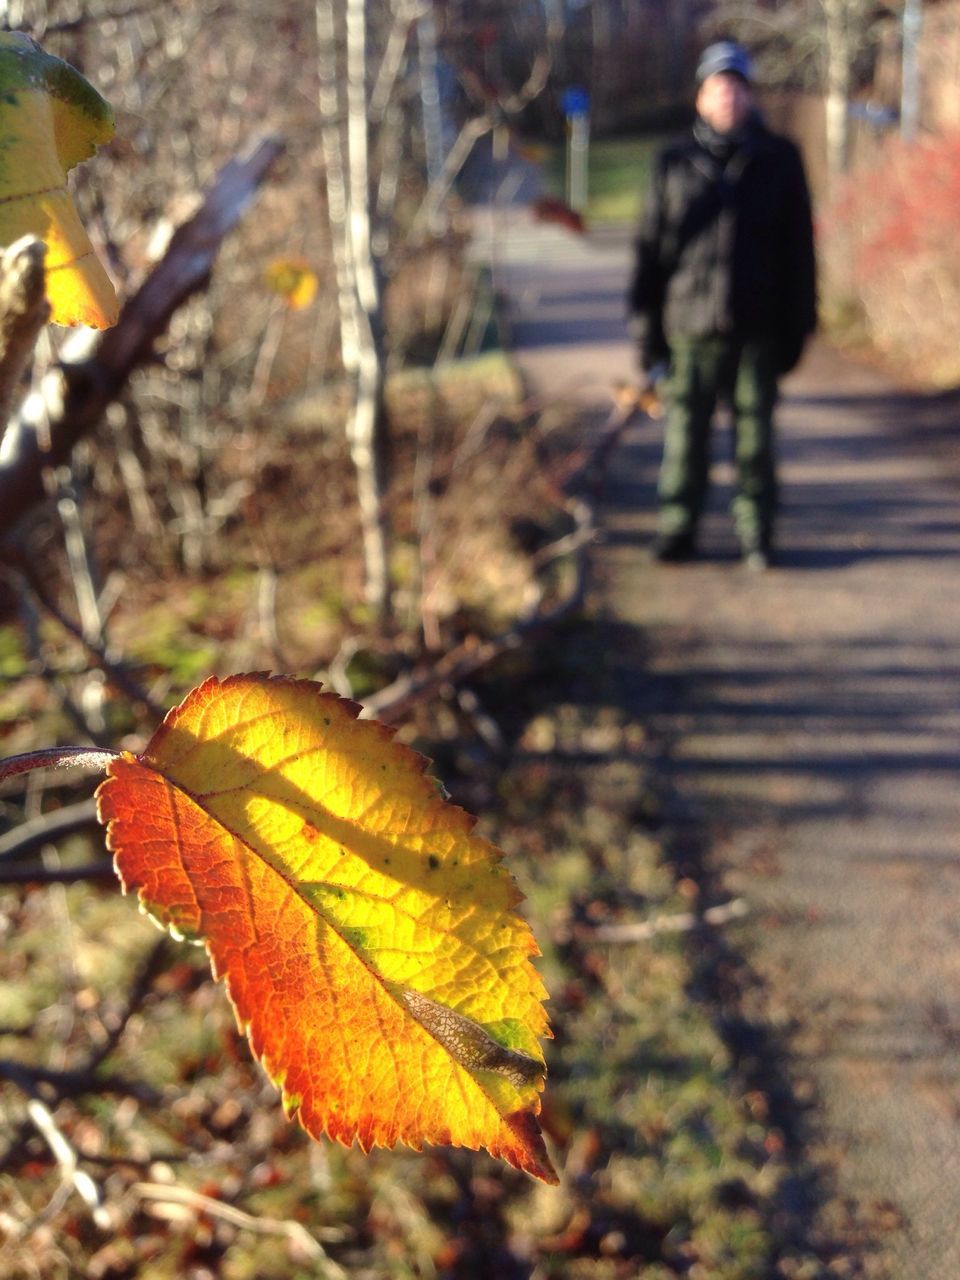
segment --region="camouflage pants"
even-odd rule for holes
[[[660,503],[660,532],[665,535],[694,534],[709,490],[710,426],[719,399],[730,405],[733,420],[736,485],[731,509],[738,537],[745,550],[770,546],[777,503],[773,418],[778,392],[773,342],[762,339],[741,340],[724,337],[672,340],[671,347],[672,362],[668,391],[668,414],[658,492]]]

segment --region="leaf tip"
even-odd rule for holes
[[[560,1180],[548,1153],[535,1112],[530,1109],[524,1109],[505,1116],[505,1122],[517,1139],[515,1149],[504,1149],[501,1153],[506,1160],[520,1170],[549,1185],[558,1185]]]

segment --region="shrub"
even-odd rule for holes
[[[921,380],[943,385],[960,382],[960,351],[955,336],[960,325],[960,144],[960,130],[910,146],[894,138],[883,147],[877,165],[850,174],[821,217],[824,304],[828,324],[849,329],[854,319],[861,325],[861,337]]]

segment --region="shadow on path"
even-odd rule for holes
[[[612,461],[604,538],[595,555],[602,602],[611,619],[625,701],[649,732],[690,841],[706,852],[707,875],[752,904],[749,962],[763,982],[762,1014],[772,1026],[788,1029],[793,1075],[816,1100],[817,1151],[835,1171],[838,1198],[882,1208],[893,1277],[960,1276],[960,1151],[960,711],[958,705],[960,614],[960,393],[926,396],[906,394],[819,344],[787,383],[779,415],[783,508],[778,531],[778,567],[764,576],[741,572],[727,509],[730,493],[729,436],[720,423],[715,438],[715,483],[701,531],[701,559],[675,570],[649,564],[641,552],[653,535],[660,429],[648,420],[635,423]],[[537,229],[518,223],[499,249],[499,284],[509,300],[521,368],[536,394],[576,399],[587,422],[600,419],[615,381],[632,376],[633,354],[622,328],[622,297],[629,272],[629,239],[553,243]]]
[[[780,568],[757,580],[739,571],[725,507],[730,475],[722,467],[703,531],[705,559],[674,572],[644,564],[638,548],[652,531],[656,446],[638,430],[619,456],[608,511],[610,536],[598,559],[610,607],[622,623],[623,662],[637,705],[661,742],[663,768],[684,812],[708,836],[710,871],[754,906],[756,923],[748,954],[766,983],[769,1021],[790,1026],[794,1072],[817,1096],[816,1128],[841,1190],[864,1204],[894,1206],[891,1275],[960,1275],[960,1241],[941,1225],[960,1215],[960,923],[960,709],[960,486],[927,443],[930,434],[949,435],[954,399],[941,397],[916,432],[906,416],[918,399],[869,390],[819,390],[825,376],[867,377],[860,371],[846,372],[831,353],[817,351],[782,406],[783,509]],[[644,672],[631,674],[632,629],[643,637]]]

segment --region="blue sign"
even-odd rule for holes
[[[896,124],[899,119],[899,114],[895,109],[868,102],[864,103],[855,102],[848,104],[848,114],[854,118],[862,119],[877,128],[890,127]]]
[[[571,86],[564,90],[561,96],[561,106],[565,117],[581,117],[589,114],[589,94],[585,88],[578,86]]]

